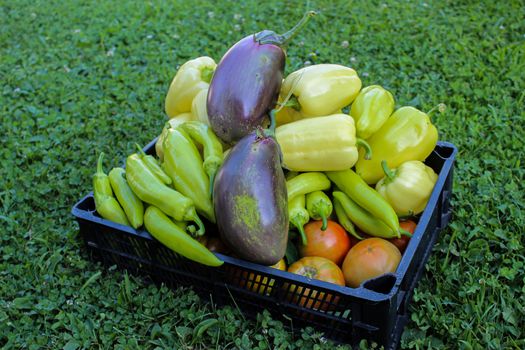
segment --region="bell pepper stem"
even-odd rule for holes
[[[371,160],[373,155],[372,152],[372,150],[369,144],[364,140],[360,138],[356,138],[356,144],[359,148],[360,147],[364,148],[365,152],[364,160]]]
[[[97,173],[100,174],[104,174],[103,167],[104,152],[101,152],[98,159],[97,164]]]
[[[214,73],[214,69],[210,67],[204,67],[201,72],[201,78],[204,82],[209,83],[210,83]]]
[[[388,167],[387,162],[386,160],[382,160],[381,163],[382,168],[384,172],[388,179],[392,181],[393,180],[395,179],[395,173]]]
[[[288,100],[280,104],[281,107],[280,108],[284,107],[288,107],[300,112],[301,106],[296,96],[292,95],[288,98]]]

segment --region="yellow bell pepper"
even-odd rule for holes
[[[420,161],[408,161],[403,163],[397,168],[392,170],[388,168],[384,160],[382,164],[386,176],[379,181],[375,187],[377,191],[393,208],[398,216],[416,215],[420,213],[424,210],[429,199],[438,177],[434,170]]]
[[[392,94],[379,85],[372,85],[365,88],[363,88],[352,104],[350,114],[353,117],[356,124],[356,132],[357,136],[366,139],[376,132],[386,121],[389,116],[394,112],[395,102]]]
[[[194,117],[194,119],[206,124],[206,125],[210,125],[207,112],[207,100],[208,88],[204,88],[199,92],[197,94],[194,98],[192,102],[191,111]]]
[[[334,115],[303,119],[277,127],[275,133],[277,141],[280,145],[283,158],[283,167],[293,171],[336,171],[349,169],[355,164],[358,158],[357,144],[368,147],[362,140],[356,139],[354,122],[352,118],[345,114],[336,114]]]
[[[355,70],[341,65],[333,64],[319,64],[305,67],[294,72],[287,76],[283,82],[280,93],[280,101],[285,100],[291,92],[291,97],[282,110],[277,115],[277,122],[284,121],[292,121],[309,117],[324,116],[333,114],[334,112],[347,106],[355,99],[361,89],[362,83]]]
[[[372,159],[366,161],[364,152],[360,152],[359,159],[356,164],[356,173],[364,179],[369,184],[375,184],[385,175],[380,162],[386,160],[389,168],[396,168],[406,161],[413,160],[423,161],[429,156],[437,144],[438,134],[436,127],[432,124],[430,118],[427,114],[412,107],[402,107],[394,112],[377,132],[372,135],[367,141],[371,148],[373,153]]]
[[[213,59],[207,56],[203,56],[186,62],[178,70],[170,85],[165,101],[165,111],[169,118],[171,118],[182,113],[191,112],[192,102],[196,95],[203,89],[208,88],[210,82],[214,71],[217,65]]]

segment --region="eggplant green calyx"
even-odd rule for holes
[[[316,13],[315,11],[308,11],[298,23],[291,29],[285,33],[281,35],[277,34],[273,31],[268,30],[264,30],[254,35],[254,41],[255,41],[262,45],[265,44],[273,44],[281,47],[286,46],[309,21]]]

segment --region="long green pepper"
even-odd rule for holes
[[[132,227],[136,229],[143,225],[143,221],[144,207],[142,202],[132,190],[127,182],[124,168],[116,167],[111,170],[108,175],[111,186],[116,197],[123,209]]]
[[[334,191],[333,194],[334,198],[339,201],[345,213],[352,222],[364,232],[374,237],[389,238],[400,237],[399,231],[394,231],[382,221],[378,219],[362,208],[348,196],[344,193],[339,191]]]
[[[102,162],[103,164],[104,153],[102,152],[99,156],[97,164],[97,170],[93,177],[93,190],[96,210],[102,218],[124,225],[131,226],[124,211],[120,206],[117,200],[113,196],[113,192],[108,177],[104,172]]]
[[[210,197],[212,196],[214,179],[217,172],[223,161],[223,148],[221,143],[217,137],[213,132],[212,128],[204,123],[199,121],[188,121],[178,126],[188,134],[193,141],[199,143],[203,148],[203,167],[209,179]]]
[[[304,193],[303,195],[298,195],[290,199],[288,202],[289,222],[295,227],[296,227],[300,234],[303,246],[307,244],[307,239],[306,235],[304,231],[304,226],[309,222],[310,218],[309,212],[305,207],[306,202]]]
[[[397,215],[391,205],[376,191],[372,188],[358,175],[350,169],[347,170],[326,172],[326,174],[331,181],[343,192],[360,206],[378,219],[382,221],[395,232],[399,235],[399,223]]]
[[[311,192],[321,190],[325,190],[329,189],[331,185],[330,181],[324,173],[318,172],[304,172],[306,173],[301,173],[287,181],[287,192],[289,200],[293,198],[298,195],[305,195]]]
[[[166,185],[171,185],[172,181],[170,177],[164,172],[158,162],[154,156],[146,154],[141,147],[141,146],[136,143],[136,148],[137,146],[139,156],[144,162],[150,170],[152,172]]]
[[[215,217],[213,205],[209,193],[210,193],[209,180],[204,170],[202,158],[198,150],[192,140],[182,129],[176,128],[170,128],[164,140],[163,148],[164,150],[164,169],[172,180],[175,189],[193,201],[198,212],[203,215],[210,221],[215,223]]]
[[[219,259],[203,245],[191,237],[178,226],[159,209],[153,206],[149,206],[146,210],[144,217],[145,226],[148,232],[160,242],[167,247],[179,254],[189,259],[208,266],[219,266],[224,263]]]
[[[197,224],[199,228],[195,234],[199,236],[204,235],[205,229],[203,223],[197,214],[193,201],[180,193],[164,184],[148,167],[137,154],[131,154],[126,161],[126,170],[128,183],[134,192],[141,200],[158,208],[171,217],[178,221],[193,221]]]
[[[334,196],[333,202],[334,210],[336,214],[339,224],[348,232],[353,236],[356,238],[360,240],[364,239],[363,237],[358,234],[353,223],[347,215],[339,200]]]
[[[321,230],[324,231],[326,230],[328,222],[328,218],[331,214],[333,210],[333,206],[331,201],[329,197],[322,191],[314,191],[306,195],[306,207],[311,218],[315,220],[322,220],[322,225]]]

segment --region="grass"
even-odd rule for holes
[[[402,348],[518,349],[525,347],[525,245],[524,182],[525,58],[525,7],[521,1],[312,1],[295,7],[274,1],[226,1],[216,4],[210,1],[92,1],[0,1],[1,144],[0,209],[0,347],[7,349],[164,348],[333,349],[314,329],[287,331],[267,314],[260,314],[257,322],[248,322],[232,307],[217,309],[199,299],[191,289],[167,290],[90,261],[77,235],[78,227],[69,213],[74,202],[90,190],[97,152],[107,153],[106,164],[120,164],[137,142],[144,144],[158,134],[164,122],[163,99],[177,67],[188,59],[207,54],[218,61],[227,48],[245,35],[266,28],[284,31],[308,8],[320,10],[320,15],[297,37],[288,50],[287,73],[306,63],[336,62],[356,68],[365,85],[382,84],[394,94],[398,106],[410,104],[426,111],[442,101],[449,107],[445,113],[433,117],[442,139],[455,143],[459,149],[454,182],[454,219],[439,238],[410,307],[412,316],[402,338]],[[201,323],[205,318],[217,320],[207,325]]]

